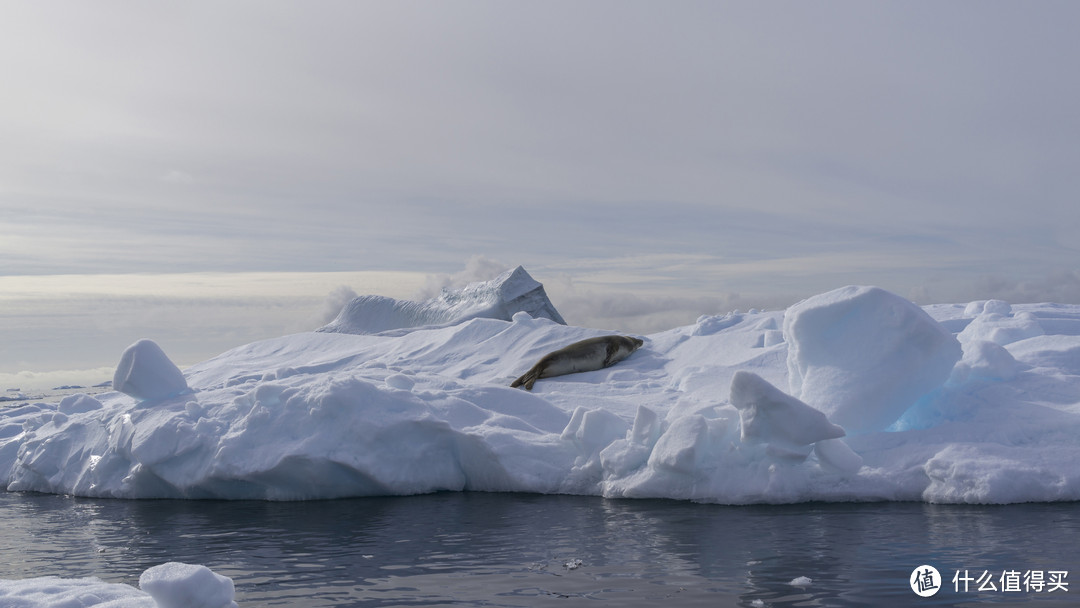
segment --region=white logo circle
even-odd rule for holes
[[[941,577],[937,569],[929,565],[922,565],[914,569],[909,580],[910,586],[913,592],[922,597],[930,597],[936,594],[940,590],[942,582]]]

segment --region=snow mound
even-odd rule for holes
[[[56,577],[42,577],[20,580],[0,580],[0,605],[24,608],[67,608],[71,607],[126,608],[236,608],[237,604],[233,601],[233,583],[231,579],[214,573],[206,567],[172,562],[150,568],[143,573],[139,582],[141,590],[124,584],[107,583],[97,578],[67,579]]]
[[[791,393],[828,415],[829,419],[853,433],[880,431],[887,428],[921,397],[942,385],[961,356],[961,348],[958,340],[915,304],[880,288],[850,286],[810,298],[790,308],[785,316],[784,329],[785,340],[789,345],[787,361]]]
[[[1009,315],[1011,312],[1011,305],[1001,300],[991,299],[993,300],[979,300],[968,303],[964,310],[964,317],[973,318],[983,314],[990,314]]]
[[[961,385],[981,380],[989,382],[1006,381],[1014,380],[1020,372],[1021,366],[1007,349],[994,342],[982,340],[972,340],[963,344],[963,356],[960,362],[954,367],[949,383],[953,385]]]
[[[839,438],[846,434],[842,428],[830,422],[823,413],[782,392],[754,373],[740,370],[735,373],[731,386],[731,403],[739,410],[741,423],[741,437],[743,441],[759,441],[787,448],[810,445],[822,440]]]
[[[922,308],[878,288],[850,287],[811,298],[785,311],[733,313],[647,336],[635,356],[606,369],[551,378],[526,393],[508,385],[546,353],[605,331],[562,325],[519,311],[508,320],[481,318],[378,334],[308,332],[241,346],[184,371],[186,392],[163,388],[69,396],[58,404],[38,403],[0,410],[0,478],[9,490],[127,498],[206,498],[290,500],[462,490],[589,494],[616,497],[659,497],[731,504],[866,500],[990,503],[1080,500],[1080,329],[1080,306],[1044,304],[983,305],[970,322],[960,304]],[[1005,309],[1012,318],[1035,319],[1045,333],[1000,344],[975,331],[961,343],[955,337],[980,317],[992,322]],[[163,373],[168,358],[161,354],[148,370]],[[166,374],[121,374],[136,379]]]
[[[566,323],[548,298],[542,284],[534,280],[523,267],[519,266],[489,281],[472,283],[460,290],[444,290],[438,297],[423,301],[400,300],[376,295],[366,295],[355,298],[346,305],[334,320],[315,331],[357,334],[370,334],[393,330],[458,322],[474,318],[491,318],[509,321],[516,312],[525,312],[535,318],[545,318],[560,324]]]
[[[1043,335],[1044,331],[1037,318],[1030,313],[1021,312],[1015,315],[1008,315],[997,312],[984,312],[975,317],[957,337],[962,344],[977,341],[991,342],[1004,346],[1028,338]]]
[[[189,389],[182,372],[165,354],[158,344],[149,339],[142,339],[128,347],[123,353],[115,373],[112,385],[116,390],[141,400],[151,401],[164,399],[178,395]]]

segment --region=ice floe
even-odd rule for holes
[[[7,489],[125,498],[207,498],[287,500],[467,490],[589,494],[613,497],[660,497],[722,503],[877,500],[983,503],[1077,500],[1080,494],[1080,306],[986,302],[921,307],[877,287],[846,287],[805,300],[785,311],[754,311],[702,317],[694,324],[644,336],[644,346],[611,368],[547,379],[528,392],[508,387],[542,355],[578,340],[608,333],[511,310],[418,319],[424,324],[375,333],[308,332],[247,344],[187,369],[178,378],[168,357],[146,340],[122,354],[114,392],[0,410],[0,471]],[[460,310],[479,311],[492,291],[484,288],[459,302]]]

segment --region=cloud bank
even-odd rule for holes
[[[370,289],[348,280],[250,298],[183,281],[187,294],[159,283],[138,293],[82,295],[75,313],[52,307],[58,292],[38,301],[36,313],[0,297],[7,352],[1,370],[18,370],[53,353],[53,366],[94,367],[89,341],[111,334],[108,351],[147,331],[191,323],[179,343],[195,347],[317,325],[352,292],[415,297],[520,263],[545,284],[569,321],[644,332],[732,308],[774,308],[846,284],[874,284],[925,303],[987,298],[1078,302],[1075,261],[1080,258],[1080,216],[1075,211],[1080,182],[1080,80],[1068,77],[1080,52],[1080,3],[1046,2],[1036,9],[1006,2],[937,5],[903,2],[820,4],[598,2],[501,3],[327,2],[316,6],[242,0],[225,4],[101,6],[78,3],[13,3],[0,23],[0,71],[6,75],[0,113],[0,277],[287,273],[386,271],[433,278]]]
[[[865,252],[939,259],[941,272],[999,274],[1016,278],[1076,258],[1080,224],[1073,210],[1080,156],[1080,84],[1066,75],[1080,44],[1073,33],[1080,7],[1070,3],[1046,3],[1037,10],[993,1],[974,12],[961,5],[927,7],[903,2],[776,8],[762,3],[685,3],[674,7],[635,2],[514,4],[477,1],[443,7],[403,2],[331,3],[316,8],[275,2],[125,7],[14,5],[0,28],[0,65],[8,80],[0,111],[0,217],[0,274],[145,272],[406,270],[448,274],[472,254],[551,265],[587,258],[676,253],[759,261],[806,258],[826,251],[866,260]]]

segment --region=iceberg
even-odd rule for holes
[[[241,346],[183,371],[184,390],[164,372],[172,367],[165,352],[148,367],[133,395],[116,391],[0,410],[0,474],[7,489],[100,497],[294,500],[466,490],[667,498],[726,504],[888,500],[960,503],[1080,500],[1080,305],[990,303],[919,306],[877,287],[846,287],[806,300],[786,310],[734,312],[646,336],[635,356],[606,369],[551,378],[528,393],[508,385],[541,356],[566,344],[607,333],[519,311],[505,318],[495,315],[425,317],[406,331],[298,333]],[[1019,326],[1023,331],[1005,336],[995,328]]]
[[[548,298],[542,284],[534,280],[523,267],[519,266],[489,281],[472,283],[459,290],[444,290],[438,297],[422,301],[401,300],[377,295],[365,295],[355,298],[346,304],[334,320],[315,331],[324,332],[366,334],[425,326],[459,322],[475,318],[491,318],[509,321],[516,312],[525,312],[535,318],[546,318],[565,326],[565,322]]]

